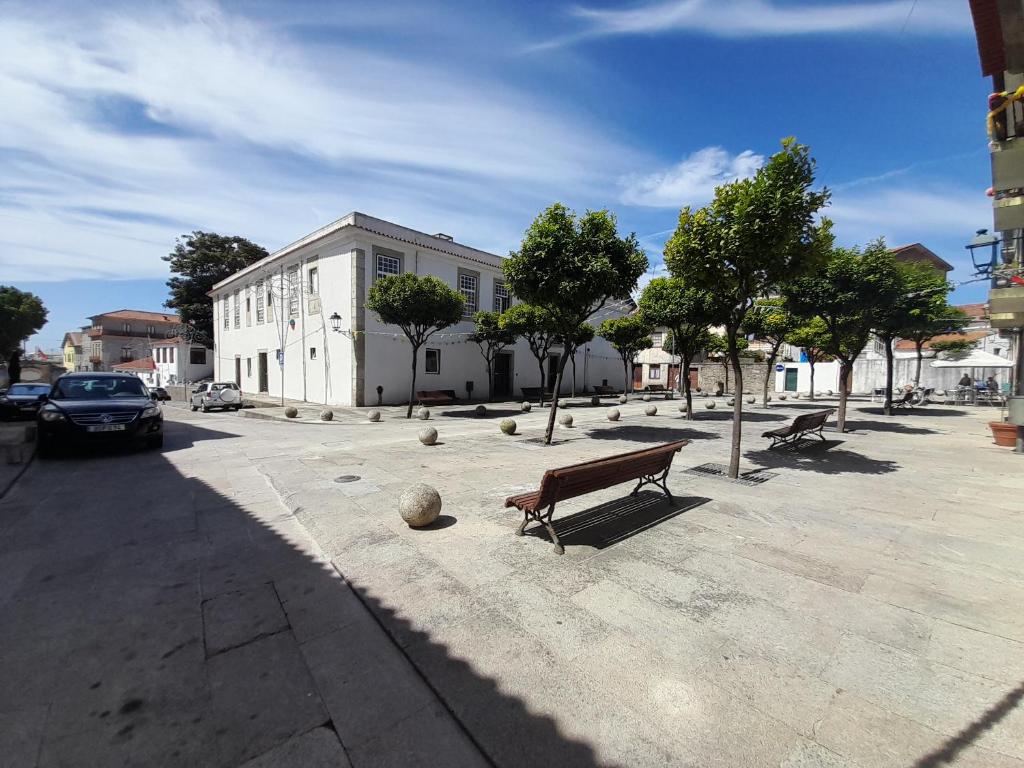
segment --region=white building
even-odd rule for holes
[[[378,403],[395,404],[407,402],[411,377],[411,347],[398,327],[381,323],[375,313],[364,308],[367,292],[377,278],[406,272],[434,275],[460,291],[467,302],[465,320],[432,336],[419,353],[416,390],[454,390],[457,397],[466,397],[469,382],[475,399],[488,398],[486,365],[477,346],[466,339],[473,329],[472,315],[480,309],[504,311],[513,302],[502,275],[502,257],[461,244],[444,234],[430,235],[355,212],[308,235],[215,285],[210,294],[214,301],[215,343],[215,380],[234,380],[245,393],[262,393],[316,403],[359,406]],[[522,388],[540,385],[539,365],[522,340],[502,353],[496,365],[494,397],[519,399]],[[576,351],[577,385],[582,389],[605,383],[620,387],[622,376],[621,357],[601,338]],[[591,320],[596,326],[602,319],[623,314],[619,309],[607,309]],[[562,391],[570,392],[570,367]],[[333,330],[331,319],[336,314],[338,329]]]
[[[197,343],[191,343],[180,337],[153,341],[149,356],[113,366],[114,371],[134,374],[143,380],[147,386],[170,386],[186,384],[213,377],[213,351]]]

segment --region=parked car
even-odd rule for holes
[[[159,401],[170,401],[171,397],[165,388],[161,387],[151,387],[150,390],[151,393],[156,395],[156,399]]]
[[[34,419],[41,404],[39,396],[48,394],[51,388],[50,384],[40,383],[17,383],[10,386],[0,397],[0,420],[7,421]]]
[[[207,412],[214,408],[239,410],[242,406],[241,393],[237,385],[233,382],[210,382],[201,384],[192,390],[190,397],[190,408],[193,412],[199,410]]]
[[[38,413],[37,456],[48,459],[58,448],[107,442],[143,443],[154,450],[163,446],[163,415],[159,404],[140,379],[127,374],[92,372],[65,374],[56,380],[47,395],[43,396]]]

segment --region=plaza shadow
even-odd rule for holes
[[[847,419],[846,425],[847,431],[864,432],[888,432],[901,434],[914,435],[939,434],[937,430],[926,427],[909,425],[894,418],[890,420],[864,420],[855,417]]]
[[[919,406],[911,408],[902,408],[893,412],[893,416],[886,418],[905,418],[934,417],[941,418],[965,416],[969,412],[959,409],[933,405],[931,406]],[[885,416],[884,408],[880,407],[859,407],[855,410],[861,413],[877,416]]]
[[[620,542],[710,501],[707,497],[676,497],[670,501],[662,492],[644,491],[634,496],[628,495],[555,520],[552,524],[559,539],[564,547],[581,546],[602,549]],[[537,525],[525,531],[526,535],[549,540],[548,534],[543,526]]]
[[[315,738],[324,764],[383,765],[426,768],[441,765],[562,766],[596,768],[601,765],[591,745],[563,734],[554,718],[534,711],[388,605],[388,593],[345,580],[342,564],[316,560],[265,521],[295,525],[271,512],[259,517],[199,478],[186,476],[158,451],[119,454],[117,478],[108,471],[99,476],[88,460],[33,464],[0,509],[1,557],[16,551],[23,577],[0,594],[5,623],[0,628],[0,711],[23,718],[13,725],[24,735],[4,757],[13,764],[211,766],[233,767],[263,754],[266,765],[281,765],[286,749],[296,764],[306,764],[300,741]],[[219,437],[193,424],[169,424],[168,444],[187,445]],[[145,478],[145,502],[127,505],[123,477]],[[88,480],[88,490],[66,504],[67,489]],[[446,536],[453,518],[420,535]]]
[[[804,470],[827,474],[888,474],[896,471],[901,467],[897,462],[870,458],[859,453],[837,448],[845,442],[840,440],[831,440],[821,441],[815,438],[804,438],[791,445],[769,449],[747,451],[744,456],[750,461],[764,468],[788,468]]]
[[[733,417],[732,407],[722,405],[723,410],[713,410],[694,406],[694,421],[731,421]],[[764,412],[764,410],[758,411],[744,410],[742,416],[743,422],[765,422],[786,420],[786,416],[781,414]]]
[[[493,409],[487,405],[486,415],[478,416],[472,408],[468,408],[464,410],[450,410],[437,412],[437,416],[456,418],[477,419],[482,421],[491,418],[514,418],[523,414],[521,409]]]
[[[116,440],[110,440],[62,442],[55,445],[55,451],[52,458],[35,460],[45,463],[53,461],[58,462],[69,460],[105,460],[124,457],[128,455],[138,453],[158,455],[189,448],[199,442],[237,437],[232,433],[195,426],[186,431],[172,427],[165,421],[164,445],[162,449],[149,449],[140,445]]]
[[[612,426],[593,428],[587,431],[587,437],[598,440],[618,440],[642,442],[662,443],[685,439],[717,439],[721,436],[715,432],[670,426],[661,427],[648,425],[632,425],[624,424],[620,426]]]

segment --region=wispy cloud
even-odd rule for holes
[[[199,227],[243,234],[273,248],[355,208],[425,229],[449,231],[479,247],[499,249],[514,243],[522,232],[509,230],[508,221],[522,221],[554,196],[584,200],[619,177],[640,155],[563,108],[500,83],[398,52],[373,53],[339,35],[328,43],[303,41],[278,25],[237,14],[211,3],[195,2],[123,12],[72,6],[66,14],[31,14],[7,5],[0,29],[0,102],[5,105],[0,138],[0,270],[8,280],[163,276],[165,267],[158,258],[172,247],[174,235]]]
[[[642,206],[679,208],[685,205],[699,205],[711,200],[716,186],[753,175],[764,162],[764,157],[750,150],[733,155],[721,147],[707,147],[693,153],[675,165],[663,170],[644,175],[627,175],[620,180],[623,187],[621,199],[624,204]]]
[[[589,38],[623,35],[644,35],[686,32],[728,38],[829,34],[876,33],[946,34],[964,32],[970,28],[966,4],[955,0],[928,0],[913,6],[913,0],[880,0],[873,2],[805,2],[784,4],[771,0],[662,0],[610,8],[574,7],[569,13],[584,25],[579,31],[539,44],[536,48],[559,47]]]

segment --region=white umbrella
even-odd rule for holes
[[[978,349],[974,349],[964,356],[933,360],[929,366],[936,368],[1012,368],[1015,364],[1006,358]]]

